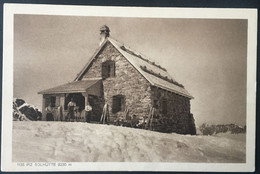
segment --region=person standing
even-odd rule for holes
[[[53,112],[54,110],[51,103],[45,108],[47,109],[45,109],[47,113],[46,116],[46,120],[49,121],[54,121]]]
[[[71,100],[68,104],[68,113],[67,115],[69,122],[72,118],[73,121],[75,118],[74,110],[76,109],[76,103],[75,103],[73,98],[71,98]]]
[[[90,122],[91,118],[92,107],[89,103],[88,101],[87,104],[85,107],[86,115],[85,113],[86,121],[86,122]]]

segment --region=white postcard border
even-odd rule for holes
[[[230,171],[235,172],[254,171],[255,165],[255,126],[256,122],[255,118],[256,102],[256,67],[257,23],[257,9],[227,9],[205,8],[158,8],[136,7],[116,7],[86,6],[52,5],[14,4],[4,4],[4,17],[3,55],[3,69],[2,112],[2,152],[1,161],[2,171]],[[13,80],[13,34],[14,14],[52,15],[81,16],[99,16],[122,17],[134,17],[157,18],[190,18],[197,19],[201,18],[206,19],[248,19],[248,25],[247,72],[247,125],[246,148],[246,163],[161,163],[125,162],[121,163],[115,162],[102,162],[70,163],[70,166],[57,166],[57,162],[54,166],[26,166],[21,167],[12,162],[12,116]]]

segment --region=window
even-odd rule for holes
[[[55,107],[56,105],[56,97],[54,96],[49,96],[45,98],[45,105],[46,107],[49,106],[50,103],[52,107]]]
[[[157,109],[158,109],[158,100],[154,100],[154,102],[153,107]]]
[[[103,63],[102,64],[102,77],[105,78],[111,77],[115,77],[115,62],[113,61],[109,61],[111,60],[107,61]]]
[[[167,100],[163,100],[162,103],[162,112],[163,114],[167,114]]]
[[[118,96],[113,96],[112,111],[114,113],[116,113],[120,111],[124,111],[125,105],[125,97],[122,95],[116,95]]]

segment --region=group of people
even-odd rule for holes
[[[65,118],[65,121],[73,121],[75,120],[78,108],[76,104],[76,103],[72,97],[71,100],[68,104],[68,112]],[[60,106],[56,108],[52,106],[52,103],[50,103],[45,109],[47,114],[46,115],[46,120],[49,121],[54,121],[54,113],[56,109],[58,109],[60,117],[60,121],[63,121],[63,117],[62,110],[61,106]],[[90,106],[88,102],[87,101],[87,105],[85,107],[85,116],[86,122],[90,122],[91,118],[92,107]]]

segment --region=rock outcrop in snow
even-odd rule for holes
[[[222,124],[214,125],[210,125],[203,123],[198,129],[200,130],[196,132],[200,132],[200,134],[207,135],[211,135],[215,134],[222,133],[230,132],[231,134],[246,133],[246,126],[242,127],[238,125],[234,124]]]
[[[16,121],[24,121],[22,120],[30,121],[28,120],[34,121],[41,120],[42,116],[42,114],[35,106],[28,104],[23,100],[21,99],[16,99],[16,97],[13,101],[13,120]]]

